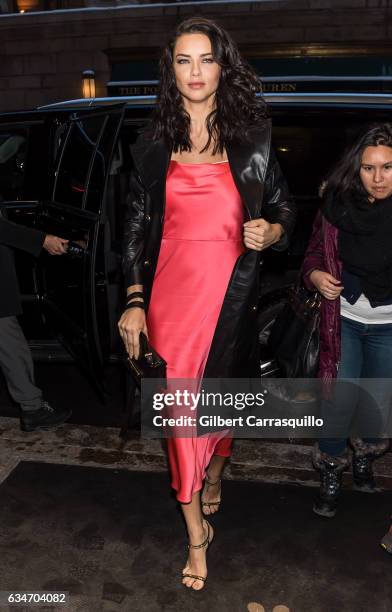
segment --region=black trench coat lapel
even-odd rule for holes
[[[269,119],[263,128],[256,128],[255,135],[257,134],[257,140],[253,140],[236,144],[232,144],[226,147],[229,162],[232,175],[241,198],[250,218],[260,217],[261,211],[263,196],[264,182],[268,163],[271,137],[271,123]],[[260,144],[255,148],[255,141],[258,143],[263,143],[263,150],[261,150]]]
[[[153,204],[163,220],[164,205],[165,201],[166,177],[168,167],[171,155],[163,140],[152,141],[139,138],[130,148],[132,153],[135,165],[141,179],[143,185],[151,197]]]
[[[264,180],[268,163],[271,137],[271,123],[269,119],[263,128],[254,129],[258,144],[256,148],[254,138],[247,142],[228,145],[226,148],[231,171],[235,183],[249,217],[254,218],[260,216],[263,197]],[[150,194],[155,206],[160,206],[163,212],[165,197],[165,188],[166,176],[171,154],[163,140],[154,141],[140,138],[130,147],[133,155],[134,162],[145,188]],[[263,151],[259,143],[263,143]]]

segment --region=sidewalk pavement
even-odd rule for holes
[[[101,427],[85,425],[66,424],[52,431],[27,433],[20,431],[18,419],[0,416],[0,482],[4,481],[20,461],[37,461],[49,463],[156,472],[168,471],[163,440],[139,439],[139,432],[132,431],[126,441],[119,438],[119,429],[112,427]],[[224,478],[230,480],[247,480],[274,483],[287,483],[311,486],[318,486],[318,475],[313,468],[311,462],[312,445],[310,440],[296,440],[291,443],[283,439],[278,441],[264,440],[241,440],[235,440],[232,458],[225,469]],[[390,451],[375,462],[375,472],[378,484],[383,489],[392,490],[392,454]],[[344,475],[345,486],[351,486],[351,474],[347,471]]]

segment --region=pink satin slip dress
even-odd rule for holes
[[[147,319],[148,332],[151,343],[167,362],[167,379],[183,378],[201,380],[224,298],[236,260],[244,252],[243,237],[243,205],[233,180],[228,162],[187,164],[171,160],[169,167],[166,185],[166,201],[163,234]],[[201,489],[206,469],[213,454],[230,457],[232,440],[225,431],[198,437],[169,438],[167,442],[172,481],[172,487],[176,490],[178,502],[187,503],[191,501],[193,493]]]

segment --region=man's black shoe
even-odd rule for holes
[[[28,412],[24,412],[21,416],[20,420],[21,426],[21,430],[27,432],[45,430],[57,427],[67,421],[70,417],[72,413],[72,409],[53,409],[46,401],[42,401],[41,407],[39,410]]]

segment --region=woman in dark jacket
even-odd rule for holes
[[[320,472],[320,492],[313,509],[317,514],[329,517],[334,516],[342,479],[342,472],[348,464],[346,440],[354,415],[362,410],[362,428],[367,438],[354,437],[351,441],[354,450],[353,471],[355,488],[372,493],[375,489],[372,467],[373,459],[384,452],[389,445],[388,441],[375,435],[384,431],[391,399],[390,386],[379,381],[372,382],[366,379],[392,379],[392,123],[373,127],[360,137],[337,165],[325,184],[321,211],[317,216],[303,266],[304,284],[311,290],[318,290],[322,296],[321,311],[319,377],[325,381],[337,378],[362,380],[360,386],[340,381],[322,404],[326,424],[325,433],[328,437],[319,440],[313,461]],[[358,393],[359,386],[365,387],[367,392]]]
[[[261,83],[242,59],[229,35],[212,21],[195,17],[180,24],[161,58],[160,92],[152,124],[131,149],[136,168],[131,178],[132,189],[125,226],[124,273],[127,287],[128,307],[118,323],[128,354],[138,356],[140,331],[148,332],[151,343],[167,362],[168,379],[190,379],[200,382],[202,377],[258,376],[258,351],[256,315],[260,269],[260,251],[270,246],[285,248],[294,220],[292,205],[285,181],[270,146],[271,129],[262,99],[256,97]],[[175,437],[167,440],[172,482],[184,514],[190,543],[188,560],[183,572],[183,584],[196,590],[203,588],[207,573],[205,553],[214,531],[201,514],[212,514],[218,510],[220,501],[220,478],[225,458],[231,453],[231,440],[224,431],[199,437]],[[201,500],[199,495],[205,478],[205,484]]]

